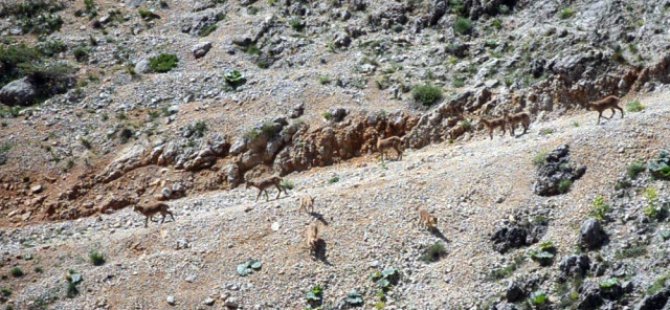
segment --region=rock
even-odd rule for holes
[[[33,195],[34,194],[40,193],[43,189],[43,186],[40,184],[35,184],[30,187],[30,190]]]
[[[0,154],[0,166],[4,165],[7,161],[7,156],[4,154]]]
[[[291,118],[293,119],[301,117],[304,113],[304,104],[302,103],[294,107],[291,112],[290,117]]]
[[[137,62],[135,65],[134,70],[136,73],[143,74],[149,73],[152,71],[149,65],[150,63],[150,58],[152,57],[145,57]]]
[[[586,255],[575,255],[564,258],[560,263],[559,267],[564,277],[584,277],[590,268],[590,258]]]
[[[517,248],[528,245],[526,242],[527,234],[527,230],[522,228],[512,226],[514,227],[503,227],[497,230],[493,235],[490,240],[494,242],[494,250],[503,253],[507,252],[510,248]]]
[[[333,108],[329,110],[329,114],[331,115],[331,121],[336,122],[340,122],[345,118],[348,113],[348,112],[346,109],[342,108]]]
[[[168,297],[167,295],[166,301],[168,304],[174,306],[176,301],[175,302],[175,297],[171,295],[169,295]]]
[[[112,161],[106,168],[100,176],[102,182],[110,182],[117,179],[127,172],[146,164],[143,159],[147,150],[145,146],[138,144],[127,147],[121,151],[121,155]]]
[[[247,142],[245,138],[242,137],[238,137],[233,143],[229,151],[231,155],[235,156],[240,154],[246,151],[247,146]]]
[[[198,59],[204,57],[210,50],[212,46],[212,42],[203,42],[198,44],[193,47],[192,52],[195,58]]]
[[[597,220],[591,218],[585,221],[582,225],[580,230],[579,243],[581,247],[591,250],[597,249],[601,247],[608,239],[608,237],[601,225]]]
[[[643,299],[640,302],[635,308],[635,310],[653,310],[668,309],[663,307],[668,306],[668,300],[670,297],[670,287],[666,287],[666,288],[655,294],[650,296],[647,296]]]
[[[604,301],[601,295],[600,288],[596,283],[590,282],[585,282],[579,290],[580,294],[579,300],[578,309],[583,310],[588,310],[597,309]]]
[[[570,188],[573,182],[581,178],[586,171],[586,166],[577,167],[570,162],[569,149],[569,145],[562,145],[547,155],[543,162],[538,166],[536,174],[536,180],[533,186],[534,193],[541,196],[552,196],[566,193]]]
[[[338,32],[335,36],[333,43],[336,47],[340,48],[344,48],[349,47],[352,42],[352,40],[350,36],[345,32]]]
[[[38,93],[36,88],[30,81],[26,76],[24,78],[10,82],[0,89],[0,102],[10,106],[19,105],[24,106],[28,106],[34,103],[37,98]]]
[[[214,298],[208,297],[203,301],[203,304],[209,306],[213,306],[215,302]]]
[[[230,297],[225,301],[224,306],[229,309],[237,309],[239,308],[239,304],[236,297]]]
[[[506,295],[505,295],[508,302],[513,303],[514,303],[523,299],[526,295],[526,293],[521,285],[515,281],[510,281],[506,291]]]
[[[183,33],[187,33],[193,36],[200,36],[214,27],[219,21],[223,19],[225,15],[223,12],[211,11],[207,11],[182,19],[180,23],[180,28]]]

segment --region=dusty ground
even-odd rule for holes
[[[534,123],[529,134],[515,138],[495,136],[491,142],[481,133],[466,141],[431,146],[418,151],[408,151],[402,161],[388,161],[383,166],[372,156],[288,176],[296,185],[290,196],[276,200],[253,202],[257,192],[243,188],[170,202],[177,221],[143,227],[143,218],[128,208],[116,213],[66,222],[29,225],[24,228],[0,228],[1,275],[17,265],[27,274],[19,278],[3,277],[0,286],[12,289],[11,301],[18,310],[44,302],[51,309],[91,309],[97,306],[113,309],[168,309],[167,296],[174,296],[177,309],[195,309],[211,296],[219,309],[228,295],[245,308],[299,309],[305,307],[304,293],[317,284],[324,286],[325,304],[337,304],[352,288],[365,295],[366,309],[375,305],[374,284],[367,278],[374,270],[385,267],[396,267],[403,275],[402,281],[391,293],[387,308],[418,309],[455,309],[477,305],[504,289],[504,283],[484,280],[491,269],[505,264],[505,258],[493,250],[488,239],[495,223],[508,217],[516,208],[548,206],[554,210],[545,240],[553,240],[559,249],[559,256],[573,253],[579,225],[586,215],[592,199],[597,195],[611,192],[617,177],[632,160],[649,158],[668,145],[664,140],[670,133],[668,93],[661,93],[643,99],[646,110],[596,124],[596,113],[578,113],[554,121]],[[549,150],[566,143],[571,146],[572,159],[589,167],[586,174],[568,194],[552,198],[544,198],[532,194],[534,167],[531,159],[541,150]],[[316,211],[323,215],[323,238],[326,243],[326,260],[311,260],[304,245],[303,230],[313,219],[297,212],[299,197],[306,194],[316,197]],[[418,227],[416,205],[426,208],[439,218],[439,229],[446,238],[448,255],[437,263],[426,264],[418,260],[421,250],[440,239]],[[75,299],[65,298],[66,282],[63,275],[70,269],[80,272],[84,280],[79,287],[80,293]],[[250,257],[264,262],[261,270],[247,277],[236,275],[236,266]],[[107,263],[96,268],[88,262],[88,252],[93,249],[104,252]],[[521,269],[531,273],[536,264],[526,263]]]

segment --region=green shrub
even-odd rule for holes
[[[634,258],[646,255],[648,252],[647,248],[643,245],[638,245],[640,246],[635,246],[617,251],[616,250],[615,257],[617,259]]]
[[[655,295],[666,287],[666,285],[670,279],[670,273],[666,273],[655,280],[653,284],[647,289],[647,294],[648,296]]]
[[[308,292],[307,293],[305,297],[308,305],[310,305],[310,307],[317,307],[321,305],[323,300],[323,290],[320,285],[317,285],[314,287]]]
[[[629,102],[626,107],[627,111],[630,112],[639,112],[644,110],[645,108],[645,106],[638,100],[634,100],[636,101]]]
[[[608,278],[608,279],[601,281],[599,285],[602,290],[608,291],[619,285],[620,285],[619,280],[616,278]]]
[[[532,293],[531,294],[529,298],[529,303],[534,306],[542,306],[548,303],[549,299],[547,295],[544,291],[536,291]]]
[[[494,27],[497,31],[498,30],[502,29],[502,22],[501,20],[496,18],[496,20],[495,18],[492,22],[493,29]]]
[[[643,210],[645,216],[651,219],[662,219],[667,211],[664,205],[660,203],[658,197],[658,193],[656,189],[652,187],[645,188],[645,190],[643,195],[647,201],[647,206]]]
[[[195,136],[200,138],[204,136],[205,133],[208,129],[207,124],[203,121],[198,121],[193,124],[189,125],[189,130],[192,131]]]
[[[63,20],[57,14],[53,14],[63,9],[64,5],[60,1],[54,0],[29,0],[25,1],[6,1],[0,4],[0,18],[11,16],[15,17],[17,21],[17,25],[21,28],[23,33],[44,34],[48,34],[60,30]]]
[[[298,32],[300,32],[305,29],[305,24],[301,19],[297,18],[294,18],[289,21],[289,23],[290,27],[294,30]]]
[[[607,214],[610,212],[611,208],[605,201],[605,200],[603,196],[597,196],[594,200],[592,204],[591,216],[592,216],[599,221],[603,221],[607,218]]]
[[[443,98],[443,94],[441,88],[427,84],[417,86],[412,90],[412,94],[415,101],[425,106],[431,106],[436,103]]]
[[[67,50],[67,46],[63,41],[56,39],[51,39],[44,41],[38,42],[36,45],[37,50],[43,55],[48,57],[52,57]]]
[[[322,85],[326,85],[331,83],[331,81],[330,77],[326,76],[320,76],[319,79],[319,83]]]
[[[487,276],[487,280],[498,280],[506,278],[512,275],[525,261],[526,257],[522,255],[517,255],[510,264],[504,267],[493,269]]]
[[[562,19],[568,19],[574,16],[575,14],[575,13],[574,9],[573,9],[569,7],[562,9],[559,13],[559,17]]]
[[[446,256],[447,252],[443,244],[439,242],[436,242],[436,243],[427,248],[422,255],[421,254],[420,260],[426,263],[431,263],[439,261],[442,257]]]
[[[330,178],[328,181],[329,184],[333,184],[339,182],[340,180],[341,179],[337,176],[333,176],[335,177]]]
[[[21,268],[17,267],[15,267],[11,269],[10,272],[11,275],[16,278],[22,277],[24,274],[24,273]]]
[[[4,287],[0,289],[0,293],[3,297],[7,298],[11,296],[12,292],[12,290],[8,288],[4,288]]]
[[[648,168],[650,173],[654,178],[664,180],[670,180],[670,153],[664,150],[659,153],[658,158],[653,160],[648,163]]]
[[[470,34],[472,30],[472,23],[470,19],[462,17],[459,17],[456,21],[453,26],[454,31],[458,34],[463,35]]]
[[[153,12],[145,8],[141,8],[137,10],[141,18],[146,21],[150,21],[156,19],[160,19],[160,16]]]
[[[90,141],[83,137],[80,137],[80,143],[87,149],[91,149],[92,147]]]
[[[160,54],[159,56],[153,57],[149,59],[149,66],[153,72],[163,73],[168,72],[177,67],[179,60],[177,56],[173,54]]]
[[[240,71],[236,70],[232,70],[225,73],[224,74],[224,79],[226,83],[233,87],[237,87],[246,83],[246,79],[245,78]]]
[[[568,192],[570,189],[573,183],[573,181],[569,179],[564,179],[560,181],[558,187],[559,193],[563,194]]]
[[[97,15],[97,6],[94,1],[95,0],[84,0],[85,8],[86,15],[91,19],[95,18]]]
[[[466,79],[462,77],[457,77],[459,76],[455,77],[454,78],[452,81],[452,86],[456,88],[460,88],[466,85],[465,84]]]
[[[202,37],[205,37],[217,30],[218,26],[215,24],[211,24],[200,29],[198,35]]]
[[[636,179],[638,177],[640,173],[643,173],[646,169],[644,162],[639,161],[635,161],[627,167],[627,173],[628,177],[632,179]]]
[[[333,114],[329,111],[325,111],[327,112],[322,113],[322,117],[327,121],[329,121],[333,119]]]
[[[541,152],[537,153],[533,159],[533,164],[537,167],[539,167],[545,164],[547,159],[548,153],[547,151],[539,151]]]
[[[73,55],[75,58],[77,62],[84,62],[88,61],[89,57],[90,49],[85,47],[78,47],[73,50]]]
[[[281,181],[280,186],[281,188],[289,190],[293,190],[295,186],[293,182],[285,179]]]
[[[552,264],[554,260],[557,250],[552,241],[545,241],[539,245],[538,249],[530,252],[530,256],[532,260],[538,262],[542,266],[548,266]]]
[[[104,265],[106,261],[104,255],[98,251],[96,250],[91,250],[89,253],[89,258],[91,263],[95,266],[99,266]]]

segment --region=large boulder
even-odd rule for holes
[[[586,171],[586,166],[577,166],[570,162],[569,149],[569,145],[562,145],[547,155],[545,159],[538,165],[536,176],[536,180],[533,186],[534,193],[541,196],[552,196],[566,193],[569,189],[572,182],[581,178]]]
[[[24,78],[10,82],[0,89],[0,103],[12,106],[16,105],[27,106],[33,104],[37,97],[38,93],[36,87],[30,81],[26,76]]]
[[[591,250],[600,248],[603,244],[607,242],[608,237],[601,225],[600,222],[594,219],[587,219],[582,225],[580,231],[579,242],[581,247]]]

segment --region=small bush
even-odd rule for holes
[[[638,100],[634,100],[636,101],[629,102],[626,107],[627,111],[630,112],[639,112],[644,110],[645,108],[645,106]]]
[[[454,31],[458,34],[462,35],[466,35],[471,33],[472,29],[472,22],[468,18],[460,17],[459,17],[456,21],[453,26]]]
[[[658,158],[653,160],[648,163],[648,168],[650,173],[655,179],[666,180],[670,180],[670,153],[664,150],[659,153]]]
[[[645,216],[651,219],[662,219],[667,211],[661,203],[659,203],[658,194],[657,190],[652,187],[648,187],[644,192],[644,196],[647,201],[647,206],[643,210]]]
[[[49,40],[36,43],[36,47],[39,51],[39,52],[45,56],[52,57],[67,50],[67,46],[63,41],[55,39],[51,39]]]
[[[305,297],[308,305],[310,305],[310,307],[317,307],[321,305],[323,300],[323,290],[320,285],[317,285],[314,287],[308,292],[307,293]]]
[[[96,250],[91,250],[89,253],[89,258],[91,263],[95,266],[99,266],[104,265],[106,261],[103,254],[99,252]]]
[[[501,20],[496,18],[492,21],[492,25],[494,29],[498,30],[502,29],[502,22]]]
[[[539,151],[541,152],[537,153],[533,159],[533,164],[537,167],[539,167],[545,164],[547,159],[548,153],[547,151]]]
[[[15,267],[11,269],[10,272],[11,275],[16,278],[22,277],[24,274],[24,273],[21,268],[17,267]]]
[[[425,106],[431,106],[437,102],[442,99],[443,95],[441,88],[427,84],[419,86],[413,88],[412,94],[415,101]]]
[[[91,19],[95,18],[97,15],[97,6],[94,1],[95,0],[84,0],[85,8],[86,15]]]
[[[201,29],[198,34],[201,37],[205,37],[217,30],[218,26],[216,24],[212,24],[201,28]]]
[[[149,66],[153,72],[161,73],[165,73],[170,71],[178,66],[179,59],[176,55],[172,54],[161,54],[158,56],[150,58],[149,62]]]
[[[341,179],[337,176],[333,176],[335,177],[330,178],[328,181],[329,184],[333,184],[339,182],[340,180]]]
[[[570,189],[573,183],[573,181],[569,179],[564,179],[559,182],[558,189],[561,194],[567,193]]]
[[[294,18],[290,20],[289,23],[292,29],[298,32],[301,32],[305,27],[305,23],[301,20],[298,18]]]
[[[513,262],[507,266],[500,268],[495,269],[491,271],[487,277],[490,280],[498,280],[506,278],[512,275],[525,261],[526,257],[522,255],[514,256]]]
[[[4,287],[0,289],[0,293],[3,297],[7,298],[11,296],[12,294],[12,290],[8,288],[4,288]]]
[[[437,242],[426,249],[422,255],[421,254],[420,260],[426,263],[431,263],[439,261],[442,257],[446,256],[447,252],[443,244],[439,242]]]
[[[83,137],[80,137],[80,142],[82,145],[83,146],[87,149],[91,149],[92,147],[91,143],[90,142],[90,141]]]
[[[644,162],[639,161],[635,161],[627,167],[627,173],[628,177],[632,179],[636,179],[638,177],[640,173],[643,173],[646,169]]]
[[[616,278],[608,278],[608,279],[601,281],[599,285],[602,290],[608,291],[619,285],[620,285],[619,280]]]
[[[663,275],[656,279],[652,285],[647,289],[647,295],[654,295],[662,290],[666,287],[666,282],[667,284],[669,279],[670,281],[670,273],[666,273],[668,274]]]
[[[232,70],[225,73],[224,74],[224,79],[226,83],[233,87],[237,87],[245,83],[246,81],[245,77],[244,77],[240,71],[236,70]]]
[[[615,254],[615,258],[618,259],[633,258],[643,256],[647,254],[648,252],[646,246],[641,245],[639,246],[635,246],[627,249],[623,249],[616,252]]]
[[[596,220],[600,221],[604,221],[607,217],[607,214],[611,211],[611,207],[606,203],[604,198],[603,196],[599,196],[594,199],[594,200],[592,204],[591,216],[593,216]]]
[[[562,19],[568,19],[574,16],[575,14],[575,10],[569,7],[562,9],[559,13],[559,17]]]
[[[326,121],[329,121],[333,119],[333,114],[329,111],[327,111],[323,113],[322,116]]]
[[[530,295],[529,299],[529,303],[534,306],[542,306],[548,303],[549,299],[547,295],[544,291],[535,291]]]
[[[284,179],[280,184],[280,187],[284,189],[291,190],[295,189],[293,188],[295,187],[293,182],[289,180]]]
[[[322,85],[326,85],[331,83],[331,81],[330,77],[326,76],[320,76],[319,79],[319,83]]]
[[[531,259],[537,262],[542,266],[548,266],[552,264],[554,260],[557,250],[552,241],[545,241],[540,244],[537,250],[531,251],[530,254]]]
[[[138,11],[139,14],[142,19],[146,21],[150,21],[156,19],[160,19],[160,16],[153,12],[149,10],[144,8],[140,8]]]

